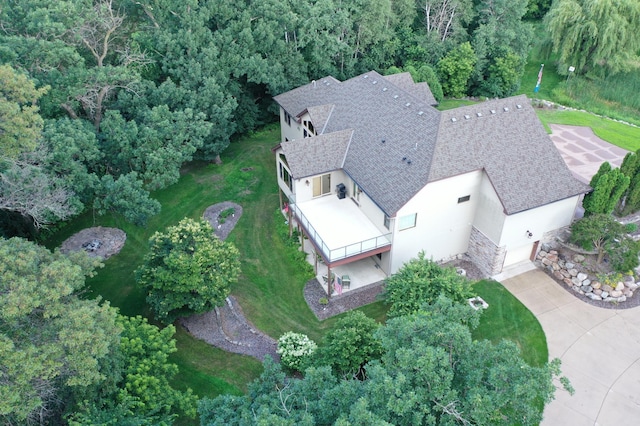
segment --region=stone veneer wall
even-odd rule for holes
[[[540,243],[538,247],[538,251],[541,249],[543,244],[546,244],[553,248],[558,247],[558,241],[566,241],[570,232],[569,230],[570,226],[566,226],[564,227],[549,231],[544,233],[542,238],[540,239]]]
[[[489,276],[495,275],[501,272],[506,254],[506,247],[498,247],[486,236],[476,228],[472,227],[467,254],[472,262],[485,274]]]

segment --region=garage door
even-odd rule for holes
[[[519,247],[509,250],[506,254],[504,263],[503,268],[526,260],[530,260],[530,257],[535,243],[531,243],[524,246]]]

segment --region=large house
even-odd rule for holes
[[[327,77],[274,97],[280,108],[281,142],[275,149],[279,185],[285,210],[289,211],[328,268],[326,276],[331,276],[331,268],[369,258],[388,276],[421,251],[438,262],[466,254],[488,276],[501,272],[503,268],[533,257],[540,242],[571,222],[581,195],[591,189],[572,176],[525,95],[493,100],[441,112],[435,109],[436,102],[426,83],[415,83],[408,73],[384,76],[372,71],[343,82]]]

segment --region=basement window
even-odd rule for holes
[[[470,200],[470,195],[465,195],[467,196],[459,197],[458,199],[458,203],[462,203],[466,202]]]

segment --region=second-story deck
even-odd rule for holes
[[[391,247],[391,233],[381,232],[350,198],[339,199],[333,194],[290,206],[296,219],[305,230],[307,235],[326,260],[331,263],[369,252]]]

